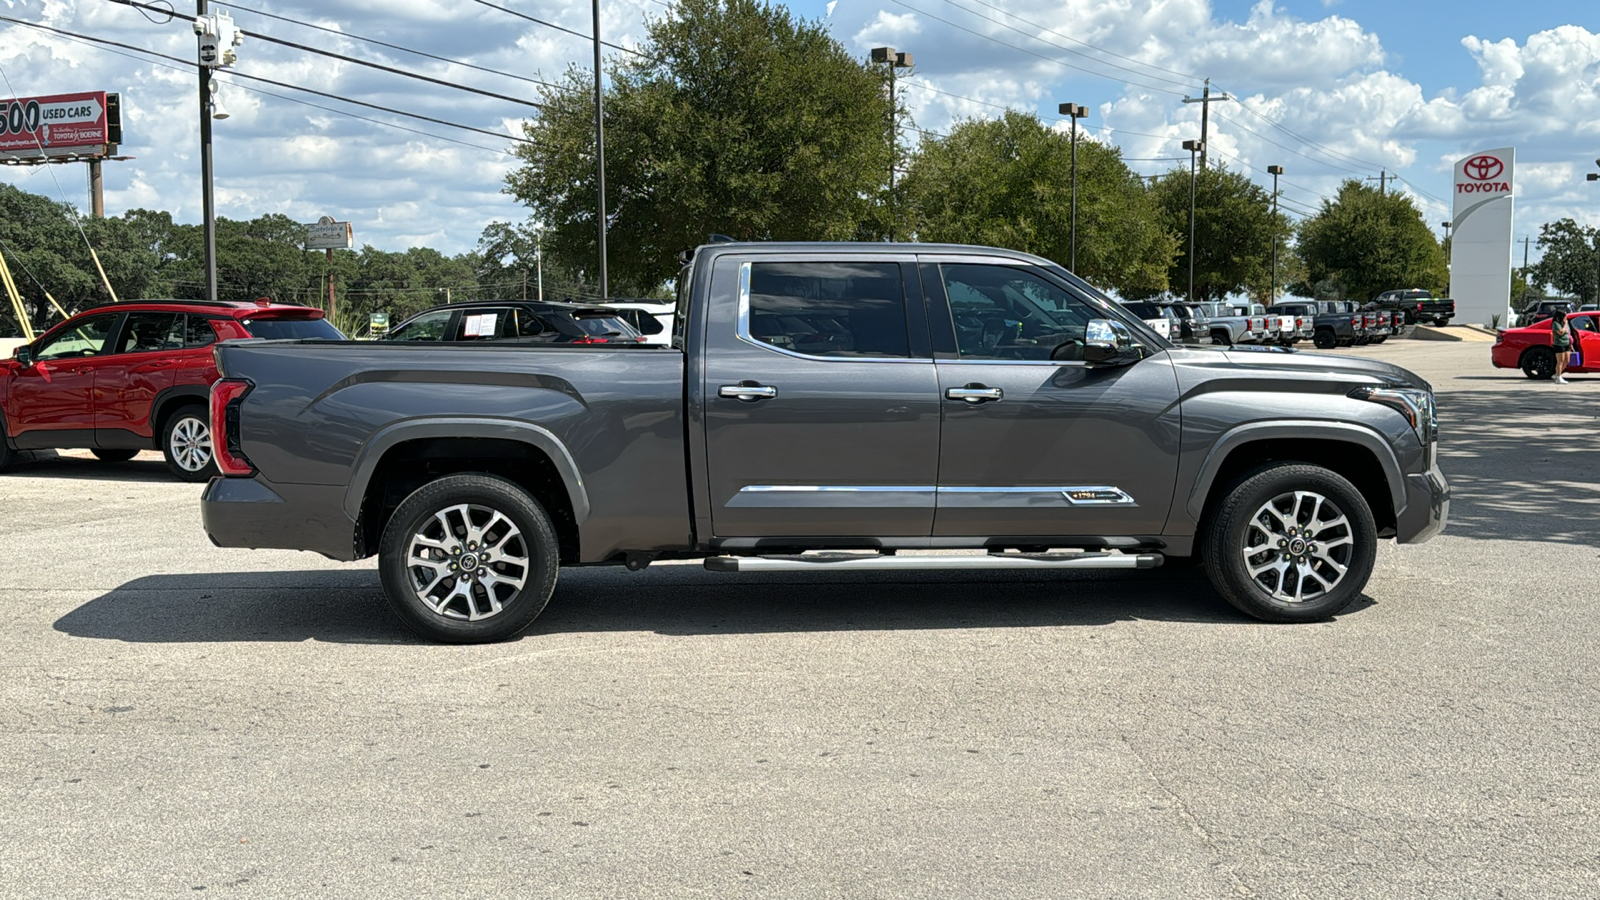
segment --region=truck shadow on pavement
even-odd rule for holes
[[[847,631],[1097,626],[1139,620],[1264,627],[1229,608],[1194,571],[1126,573],[899,573],[886,577],[799,574],[779,581],[769,576],[712,574],[696,566],[658,566],[637,574],[618,568],[565,570],[549,607],[524,635],[640,631],[676,636]],[[388,610],[375,571],[322,570],[301,572],[158,575],[136,579],[82,605],[54,622],[56,630],[75,637],[150,643],[302,641],[373,644],[422,644]],[[1351,615],[1374,604],[1364,595],[1342,615]]]
[[[140,458],[118,462],[111,462],[90,458],[60,455],[52,450],[23,451],[11,472],[30,477],[122,482],[181,483],[169,470],[162,458]],[[203,485],[195,484],[197,492]]]
[[[1526,393],[1459,391],[1439,392],[1440,466],[1452,487],[1451,517],[1444,534],[1478,539],[1550,541],[1588,545],[1600,544],[1600,406],[1589,395],[1566,392],[1557,386],[1531,382]]]

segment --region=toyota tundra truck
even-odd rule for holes
[[[1177,347],[1058,264],[1022,253],[948,244],[709,243],[686,255],[669,346],[349,343],[231,340],[215,347],[222,377],[210,395],[215,455],[222,472],[203,492],[203,527],[219,547],[308,549],[342,561],[377,555],[384,593],[397,616],[426,639],[462,643],[502,640],[524,631],[549,602],[561,567],[611,565],[640,569],[658,560],[695,559],[718,573],[872,572],[909,569],[1148,570],[1166,563],[1199,562],[1219,595],[1245,614],[1278,623],[1321,620],[1346,608],[1366,586],[1381,539],[1420,543],[1445,527],[1450,491],[1439,469],[1433,391],[1423,379],[1388,363],[1303,353]]]

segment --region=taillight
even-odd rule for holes
[[[1351,317],[1351,325],[1354,327],[1359,327],[1362,322],[1362,318],[1356,314]]]
[[[219,471],[225,476],[248,476],[256,473],[253,465],[240,450],[240,406],[243,399],[253,387],[253,383],[243,379],[223,379],[214,384],[211,391],[210,406],[213,452]]]
[[[611,342],[608,338],[600,337],[584,336],[574,340],[573,343],[578,344],[603,344]]]

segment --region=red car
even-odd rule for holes
[[[166,300],[132,301],[98,307],[76,315],[15,351],[14,358],[0,360],[0,471],[6,470],[21,449],[88,448],[101,460],[127,461],[141,449],[161,449],[173,474],[186,481],[204,481],[216,472],[211,443],[208,402],[210,386],[219,377],[210,344],[232,338],[344,339],[318,309],[263,301],[217,302]]]
[[[1546,379],[1553,377],[1556,359],[1552,350],[1551,324],[1554,320],[1547,318],[1531,325],[1499,331],[1491,350],[1492,364],[1498,368],[1520,368],[1529,378]],[[1600,312],[1569,313],[1567,321],[1574,337],[1574,349],[1580,353],[1580,363],[1569,367],[1568,373],[1600,373]]]

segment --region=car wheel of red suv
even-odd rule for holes
[[[203,482],[218,474],[213,451],[208,412],[202,405],[186,405],[171,415],[163,430],[162,448],[169,470],[180,479],[189,482]]]

